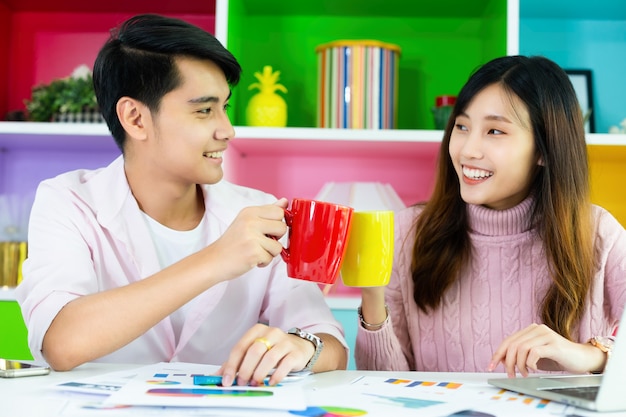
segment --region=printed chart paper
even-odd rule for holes
[[[302,410],[306,408],[306,401],[304,393],[301,387],[296,385],[282,384],[273,387],[267,386],[254,387],[244,386],[223,387],[219,386],[199,386],[193,384],[193,375],[213,375],[218,368],[214,366],[182,363],[161,363],[156,365],[142,368],[138,371],[136,376],[130,380],[119,389],[113,392],[103,401],[104,405],[164,406],[175,407],[223,407],[286,410]]]
[[[329,406],[342,407],[353,407],[352,414],[336,414],[340,415],[359,415],[370,417],[399,415],[403,416],[438,417],[463,417],[468,416],[493,417],[567,415],[565,411],[569,408],[561,404],[521,395],[496,388],[484,383],[476,383],[449,381],[432,381],[366,376],[357,379],[347,386],[316,390],[308,401],[322,408]],[[299,414],[293,411],[295,415],[310,416],[315,414]]]
[[[599,414],[577,410],[572,407],[496,388],[486,383],[438,380],[434,381],[370,376],[362,376],[348,383],[330,387],[302,390],[299,382],[287,383],[273,389],[289,388],[286,398],[296,392],[301,396],[298,401],[299,407],[292,407],[287,402],[282,410],[274,407],[284,399],[275,395],[271,402],[260,403],[266,397],[235,397],[235,405],[216,406],[210,397],[201,399],[168,397],[164,395],[155,406],[155,399],[146,394],[146,389],[158,388],[188,387],[193,374],[214,374],[218,367],[204,365],[163,363],[137,369],[74,381],[85,386],[75,389],[81,392],[85,389],[91,393],[92,385],[96,392],[110,391],[111,399],[102,394],[98,400],[69,402],[62,415],[68,417],[115,417],[138,416],[145,417],[166,415],[170,417],[203,416],[274,417],[329,417],[352,416],[377,417],[401,416],[438,417],[458,417],[575,416],[595,416]],[[136,384],[136,388],[123,394],[132,397],[128,402],[118,395],[132,384]],[[138,404],[137,397],[151,404],[147,405]],[[204,405],[211,400],[211,406]],[[244,400],[248,406],[242,407]]]
[[[61,391],[95,395],[100,396],[108,396],[115,392],[120,390],[126,383],[135,378],[139,370],[133,369],[108,373],[106,374],[72,380],[55,384],[52,388],[56,390]]]

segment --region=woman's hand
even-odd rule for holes
[[[532,324],[526,328],[515,333],[504,340],[493,355],[488,370],[493,371],[501,361],[504,366],[508,377],[515,377],[517,369],[524,378],[529,375],[529,370],[558,371],[565,371],[573,373],[581,373],[603,370],[606,360],[606,354],[599,349],[587,343],[575,343],[563,337],[545,325]]]
[[[261,385],[272,369],[275,369],[269,380],[269,385],[274,385],[280,382],[289,372],[303,369],[316,351],[313,343],[299,337],[289,334],[278,328],[271,327],[261,324],[256,324],[244,335],[231,351],[229,358],[222,366],[218,372],[223,378],[221,383],[225,386],[231,386],[236,381],[237,385]]]

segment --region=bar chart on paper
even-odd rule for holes
[[[334,414],[330,412],[326,414],[315,414],[315,407],[309,407],[305,413],[295,415],[314,417],[348,415],[365,415],[369,417],[395,415],[429,417],[462,417],[477,416],[486,417],[542,415],[561,414],[564,410],[564,405],[510,392],[484,384],[453,381],[435,381],[365,376],[355,379],[351,384],[326,390],[322,389],[315,392],[314,399],[320,410],[331,404],[336,407],[358,404],[362,414]]]
[[[306,408],[306,401],[301,386],[282,384],[275,386],[240,386],[224,387],[216,385],[210,386],[199,386],[194,384],[194,377],[213,375],[219,367],[209,365],[178,363],[160,363],[137,369],[135,375],[103,401],[104,404],[115,405],[120,405],[170,407],[234,407],[242,409],[288,410]]]

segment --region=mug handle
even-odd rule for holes
[[[290,227],[291,229],[293,219],[293,215],[291,211],[288,209],[284,209],[285,215],[284,214],[285,221],[289,229]],[[287,248],[283,247],[281,251],[281,256],[284,261],[284,262],[288,264],[290,259],[290,253],[289,248]],[[276,236],[269,235],[265,235],[277,241],[279,240],[275,237]]]
[[[284,216],[287,227],[290,228],[292,227],[293,217],[293,212],[288,209],[284,209],[285,214]],[[284,248],[281,251],[281,256],[284,261],[284,262],[288,264],[290,260],[290,252],[289,248],[282,247]]]

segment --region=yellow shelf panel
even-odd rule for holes
[[[626,174],[626,146],[589,145],[588,149],[591,178],[591,187],[592,201],[608,210],[626,227],[626,194],[625,190]]]

